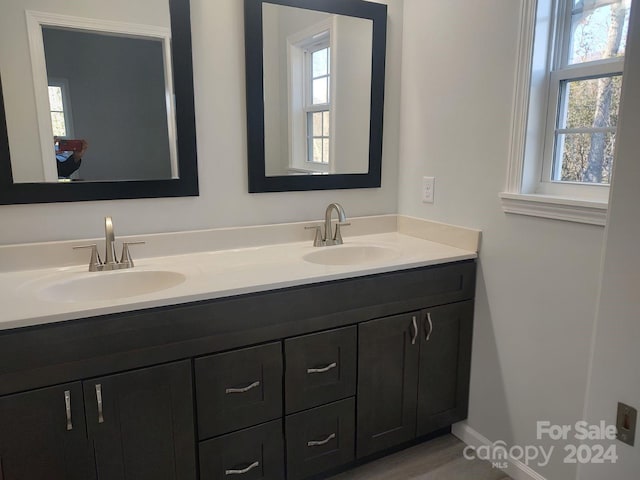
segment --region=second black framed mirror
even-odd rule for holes
[[[359,0],[245,0],[245,27],[249,193],[381,187],[387,5]]]

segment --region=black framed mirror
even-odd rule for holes
[[[59,0],[36,4],[41,11],[33,11],[33,2],[23,0],[0,6],[0,16],[12,24],[3,26],[14,44],[28,50],[20,58],[6,45],[0,51],[0,204],[18,204],[188,196],[198,196],[198,181],[189,0],[146,0],[141,3],[118,0],[114,3],[92,0],[79,5]],[[63,156],[67,164],[72,158],[78,165],[71,175],[60,168]],[[21,75],[26,87],[19,86],[20,68],[26,65],[31,73]],[[26,56],[26,64],[18,66],[19,59]],[[11,33],[14,24],[23,30]]]
[[[359,0],[245,0],[245,30],[249,193],[381,187],[381,176],[387,13],[387,5]]]

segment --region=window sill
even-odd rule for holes
[[[507,213],[538,217],[580,223],[602,226],[606,224],[608,206],[607,202],[602,202],[547,195],[533,194],[523,194],[503,192],[500,196],[502,203],[503,211]]]

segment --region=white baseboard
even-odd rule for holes
[[[452,426],[452,434],[468,445],[476,447],[483,446],[489,446],[494,443],[472,428],[463,421]],[[523,463],[517,460],[509,459],[507,468],[503,469],[513,480],[546,480],[545,478]]]

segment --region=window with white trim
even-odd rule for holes
[[[604,224],[615,149],[615,142],[631,0],[526,0],[523,7],[518,86],[510,168],[507,190],[502,196],[505,211],[558,218],[534,208],[523,207],[525,201],[551,205],[556,212],[560,206],[566,210],[567,220],[581,221],[582,210],[587,211],[587,223]],[[597,214],[599,219],[595,222],[591,214]]]
[[[329,36],[327,31],[318,42],[318,39],[310,46],[304,49],[305,61],[305,72],[307,91],[304,109],[306,122],[307,142],[307,162],[319,164],[329,164],[330,140],[330,112],[331,108],[330,55]]]
[[[332,46],[333,19],[329,18],[287,37],[288,51],[288,63],[289,143],[289,171],[295,173],[327,174],[331,172],[334,145],[332,141],[334,128],[331,121],[332,112],[335,107],[333,100],[336,81],[335,72],[335,59],[331,56]]]

